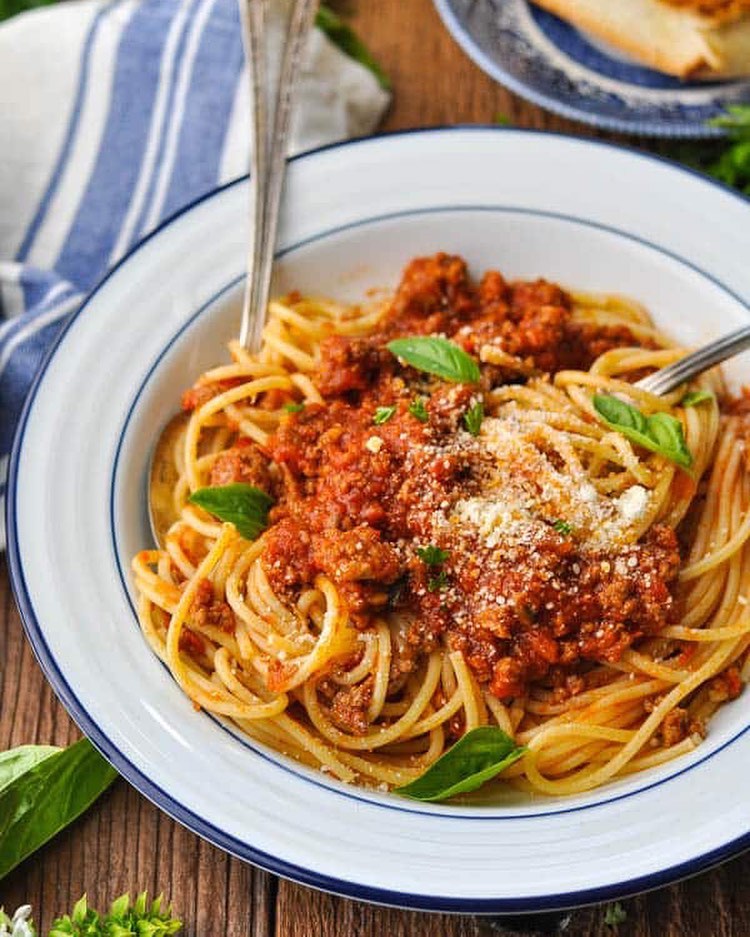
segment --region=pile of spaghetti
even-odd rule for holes
[[[207,372],[182,396],[187,425],[174,441],[174,474],[165,481],[170,522],[163,549],[141,551],[133,563],[143,633],[196,706],[230,720],[259,742],[343,780],[387,789],[416,779],[471,728],[496,724],[527,750],[502,776],[509,784],[550,794],[577,793],[690,752],[701,740],[714,710],[738,694],[748,675],[750,568],[750,477],[746,466],[744,402],[729,402],[717,372],[660,399],[632,386],[640,377],[684,355],[657,331],[645,311],[629,299],[569,293],[546,281],[508,282],[495,271],[474,282],[461,258],[441,254],[411,261],[393,298],[377,308],[350,308],[293,294],[271,304],[262,350],[256,356],[231,343],[232,362]]]

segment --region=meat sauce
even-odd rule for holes
[[[550,527],[542,538],[505,556],[467,529],[435,524],[436,517],[448,517],[460,500],[479,494],[489,455],[481,440],[466,431],[465,414],[485,392],[500,384],[522,380],[518,371],[553,374],[560,369],[586,369],[607,349],[638,344],[626,327],[595,327],[574,320],[566,292],[546,281],[508,283],[495,271],[472,283],[462,258],[440,254],[409,263],[394,299],[375,332],[365,338],[329,337],[323,342],[320,367],[314,381],[326,401],[285,416],[263,452],[244,441],[218,458],[211,473],[212,485],[242,480],[260,485],[275,496],[262,562],[274,590],[291,601],[322,572],[335,582],[356,627],[367,627],[377,615],[400,609],[411,622],[394,657],[392,681],[402,680],[422,657],[446,638],[451,648],[461,650],[480,683],[502,700],[524,694],[530,681],[546,677],[559,686],[589,661],[616,661],[636,639],[656,633],[675,617],[672,588],[679,566],[678,544],[671,528],[656,526],[640,543],[612,552],[581,550],[574,537]],[[476,358],[488,343],[519,360],[520,368],[483,364],[481,385],[450,384],[399,363],[385,346],[394,337],[443,334]],[[444,552],[426,555],[427,545]],[[375,418],[388,408],[385,422]]]

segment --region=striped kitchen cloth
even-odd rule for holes
[[[111,266],[166,217],[213,187],[245,173],[249,162],[246,82],[237,0],[76,0],[22,14],[0,26],[0,550],[4,545],[4,493],[12,435],[25,395],[44,355],[67,319]],[[356,40],[329,11],[322,9],[307,51],[292,134],[293,152],[373,131],[389,102],[381,75]],[[279,59],[284,0],[273,0],[269,57]]]

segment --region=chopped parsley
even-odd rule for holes
[[[373,416],[373,423],[376,425],[381,425],[387,422],[392,418],[396,411],[396,406],[383,406],[376,409]]]
[[[480,429],[484,416],[484,407],[482,401],[478,401],[469,408],[464,414],[463,418],[467,431],[474,436],[479,436]]]
[[[302,411],[305,406],[304,402],[301,403],[291,402],[284,405],[285,412],[293,413],[297,413]]]
[[[450,551],[442,549],[433,545],[428,545],[427,547],[421,548],[417,548],[416,552],[419,558],[428,566],[436,566],[440,565],[446,561],[450,555]]]
[[[429,421],[429,414],[424,403],[426,402],[424,397],[415,397],[408,406],[409,413],[422,423],[425,423]]]
[[[430,578],[427,585],[428,589],[431,593],[444,590],[448,585],[448,577],[446,571],[442,570],[435,576]]]
[[[555,530],[559,533],[564,536],[569,536],[572,532],[572,526],[567,522],[563,520],[557,519],[552,525]]]

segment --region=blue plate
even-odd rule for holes
[[[729,104],[750,103],[750,80],[715,82],[685,82],[642,67],[601,46],[560,19],[523,0],[433,0],[443,21],[458,43],[484,71],[522,97],[563,116],[620,132],[664,137],[705,138],[722,134],[705,123],[722,112]]]

